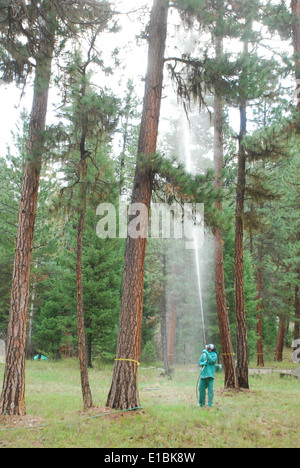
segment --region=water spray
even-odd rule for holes
[[[196,231],[195,224],[193,224],[193,235],[195,258],[197,279],[198,285],[198,290],[200,309],[200,313],[202,325],[202,330],[204,345],[204,349],[207,345],[205,325],[204,310],[202,292],[201,275],[199,257],[199,248],[197,235]],[[183,115],[183,123],[184,143],[185,163],[187,172],[191,173],[193,172],[192,167],[191,155],[190,146],[190,130],[189,123],[187,119],[186,115]],[[200,371],[196,384],[196,398],[199,403],[199,386],[201,375]]]
[[[197,272],[198,284],[199,299],[201,315],[202,323],[202,330],[203,334],[204,346],[207,344],[206,337],[205,325],[204,312],[203,302],[202,293],[201,276],[199,258],[198,251],[197,238],[195,230],[195,228],[193,228],[193,234],[195,246],[195,252],[196,268]]]
[[[199,257],[199,248],[197,234],[195,224],[193,226],[193,235],[195,258],[196,268],[198,287],[199,300],[200,308],[200,312],[202,324],[202,329],[204,344],[204,348],[207,344],[206,337],[204,311],[202,292],[201,275]],[[191,173],[193,172],[192,167],[191,155],[190,146],[190,129],[188,120],[185,114],[184,114],[182,119],[183,121],[184,145],[185,160],[186,168],[187,172]]]

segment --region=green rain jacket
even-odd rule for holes
[[[203,350],[203,353],[199,361],[199,365],[201,368],[201,379],[211,378],[215,379],[215,364],[216,364],[218,360],[218,355],[214,352],[210,352],[210,354],[207,350]]]

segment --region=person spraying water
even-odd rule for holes
[[[199,401],[199,406],[205,406],[206,388],[208,391],[208,405],[209,407],[213,405],[214,390],[214,380],[218,358],[216,351],[216,347],[213,345],[207,345],[206,336],[204,307],[202,294],[201,271],[199,257],[199,252],[201,245],[200,245],[197,233],[197,218],[195,215],[194,220],[192,235],[193,233],[196,273],[198,286],[198,290],[201,320],[202,324],[202,335],[205,348],[199,362],[199,366],[201,367],[201,373],[199,377],[199,394],[200,392]],[[182,111],[182,117],[183,133],[185,157],[186,169],[188,173],[194,173],[193,169],[191,147],[191,141],[190,128],[188,120],[186,117],[185,111]],[[221,371],[221,365],[218,365],[217,369]]]
[[[199,365],[201,369],[200,379],[199,386],[199,406],[204,407],[206,403],[206,389],[208,392],[208,402],[207,406],[212,408],[214,397],[214,382],[216,369],[216,365],[218,360],[218,356],[216,350],[215,344],[208,344],[205,348],[201,357],[199,361]]]

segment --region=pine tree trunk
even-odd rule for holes
[[[283,358],[284,341],[285,331],[285,319],[282,317],[280,317],[279,320],[279,324],[277,340],[276,353],[275,361],[280,362],[282,362]]]
[[[216,303],[221,343],[223,361],[225,378],[225,388],[237,388],[236,374],[234,356],[231,338],[230,326],[227,306],[224,273],[223,235],[221,227],[216,227],[214,234],[214,265],[215,287]],[[214,162],[216,179],[215,184],[216,189],[222,189],[223,152],[223,105],[222,98],[216,92],[214,103]],[[223,53],[223,40],[217,36],[216,41],[216,57],[220,57]],[[216,207],[222,213],[222,202],[217,202]]]
[[[28,161],[24,170],[20,204],[12,284],[10,311],[7,335],[6,362],[2,394],[0,402],[0,414],[17,415],[25,415],[25,367],[26,333],[28,309],[31,259],[38,198],[38,193],[42,160],[44,136],[48,101],[54,40],[47,38],[40,46],[41,53],[37,60],[36,68],[33,103],[30,121],[27,150],[28,154]]]
[[[92,369],[93,368],[92,359],[92,331],[91,333],[92,325],[92,321],[89,317],[87,320],[87,327],[89,330],[87,334],[87,343],[86,347],[87,357],[87,364],[88,368]]]
[[[257,281],[257,285],[258,297],[259,303],[257,307],[257,333],[258,337],[257,346],[257,366],[264,366],[263,350],[262,327],[262,306],[261,302],[262,294],[262,269],[261,265],[262,261],[262,254],[263,246],[261,240],[258,247],[258,260]]]
[[[83,236],[87,205],[87,191],[86,180],[88,168],[86,149],[86,140],[88,132],[88,115],[85,111],[82,116],[82,126],[80,146],[80,154],[81,158],[78,169],[81,185],[79,203],[80,209],[77,233],[76,269],[77,310],[77,324],[78,346],[78,355],[80,367],[82,393],[84,409],[85,411],[93,406],[91,390],[90,389],[88,373],[88,365],[85,334],[83,294],[82,263],[82,258]],[[83,78],[83,82],[81,92],[81,100],[86,96],[86,75],[87,63],[83,68],[82,72]]]
[[[237,376],[239,388],[249,389],[248,374],[248,363],[247,340],[245,305],[244,288],[244,270],[243,265],[244,261],[243,232],[243,224],[244,204],[246,180],[246,155],[242,140],[246,134],[247,122],[246,101],[240,104],[240,110],[241,126],[239,138],[238,167],[237,193],[236,202],[235,246],[235,297],[236,311],[237,333]]]
[[[140,406],[138,390],[137,373],[138,365],[135,361],[139,361],[141,350],[141,338],[143,307],[144,268],[146,244],[146,238],[135,239],[128,236],[125,254],[125,266],[123,278],[121,309],[116,357],[112,382],[106,406],[122,409],[134,408]],[[156,153],[159,120],[162,94],[163,74],[169,0],[154,0],[149,29],[149,40],[148,69],[145,84],[145,92],[138,150],[137,164],[132,199],[132,203],[142,203],[149,212],[153,186],[153,173],[151,167],[150,157]],[[120,359],[130,359],[126,361]]]
[[[86,212],[85,206],[79,218],[77,233],[77,243],[76,266],[76,277],[77,299],[77,320],[78,342],[78,354],[80,366],[81,381],[84,409],[86,410],[92,407],[93,404],[91,392],[89,384],[87,359],[85,339],[84,313],[83,304],[83,291],[82,268],[82,255],[83,235]]]

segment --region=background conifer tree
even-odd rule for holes
[[[35,72],[33,101],[30,119],[26,154],[27,160],[24,169],[19,211],[18,228],[12,286],[10,315],[7,334],[7,355],[4,381],[0,404],[1,414],[24,415],[26,411],[25,406],[25,349],[32,250],[40,177],[43,158],[48,97],[51,77],[53,56],[57,47],[61,50],[70,32],[76,34],[76,25],[80,24],[81,30],[98,21],[104,28],[110,15],[110,9],[106,4],[95,2],[63,2],[45,0],[39,3],[33,2],[17,2],[9,1],[2,2],[0,37],[3,79],[10,80],[17,76],[24,79],[24,72],[34,68]],[[31,57],[35,63],[30,65]],[[18,333],[13,331],[18,327]],[[20,43],[25,44],[19,48]]]

